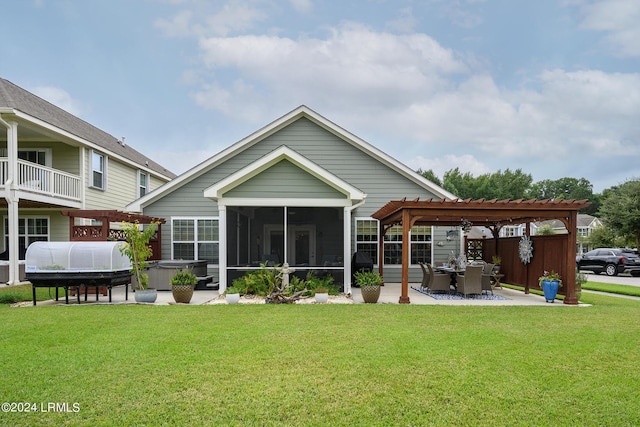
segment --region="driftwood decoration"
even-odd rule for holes
[[[289,264],[285,263],[276,275],[271,293],[266,298],[265,302],[268,304],[292,304],[299,299],[306,298],[306,294],[310,291],[306,289],[296,292],[292,296],[287,296],[286,293],[289,287],[289,274],[294,272],[296,270],[289,268]]]

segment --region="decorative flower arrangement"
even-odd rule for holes
[[[551,272],[545,271],[544,271],[542,276],[539,278],[540,282],[545,281],[556,281],[561,282],[560,275],[554,271],[552,269]]]

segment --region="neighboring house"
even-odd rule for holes
[[[262,263],[275,264],[288,263],[302,277],[309,272],[329,273],[349,292],[351,283],[351,262],[354,252],[365,252],[377,264],[379,250],[384,251],[385,281],[399,282],[401,272],[401,228],[388,230],[381,249],[378,240],[380,229],[372,214],[392,199],[438,199],[455,197],[396,160],[305,106],[301,106],[200,164],[153,192],[128,205],[127,210],[167,219],[162,244],[162,259],[205,259],[222,292],[236,278]],[[445,229],[438,238],[432,227],[419,226],[411,229],[411,264],[415,281],[421,280],[419,261],[444,260],[449,252],[460,248],[459,241],[445,241]],[[447,243],[432,245],[436,239]]]
[[[589,246],[583,240],[589,236],[593,231],[595,229],[602,226],[602,222],[596,217],[586,214],[577,214],[577,254],[582,254],[595,248]],[[545,224],[549,224],[556,234],[566,233],[566,229],[561,221],[557,220],[552,221],[548,221],[536,223],[536,226],[539,227]]]
[[[586,214],[577,214],[577,253],[581,254],[593,249],[583,242],[584,238],[588,237],[595,228],[602,226],[602,222],[596,217]],[[539,228],[546,224],[550,225],[555,233],[566,233],[567,231],[563,223],[559,220],[552,220],[533,223],[530,224],[530,235],[536,235]],[[525,235],[525,224],[504,225],[500,230],[499,235],[501,238],[506,237],[519,237]],[[490,231],[485,234],[491,235]]]
[[[18,259],[24,259],[25,250],[31,242],[40,240],[63,241],[69,240],[69,217],[61,215],[60,211],[73,209],[122,210],[129,203],[171,180],[175,175],[118,139],[4,79],[0,79],[0,190],[3,196],[0,212],[2,216],[3,254],[9,261],[9,283],[18,282]]]

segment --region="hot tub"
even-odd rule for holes
[[[189,270],[198,277],[199,282],[195,289],[206,289],[206,283],[211,282],[212,277],[207,275],[207,260],[158,260],[149,262],[148,270],[146,272],[149,276],[149,287],[159,290],[172,290],[170,282],[171,278],[180,270]]]
[[[26,256],[25,277],[33,284],[33,304],[36,305],[36,287],[43,287],[56,288],[56,300],[58,296],[58,288],[62,287],[65,291],[65,299],[68,304],[69,288],[77,288],[77,298],[79,304],[81,289],[85,289],[85,301],[87,297],[87,288],[96,287],[96,300],[99,294],[97,288],[102,287],[107,287],[109,292],[109,299],[111,303],[111,287],[121,285],[128,285],[131,281],[130,260],[119,251],[124,242],[38,242],[31,243],[27,249]],[[124,296],[128,299],[128,286]]]

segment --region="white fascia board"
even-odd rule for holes
[[[353,201],[346,199],[301,198],[220,198],[217,202],[219,206],[249,206],[272,207],[280,207],[284,206],[293,207],[352,207]]]
[[[134,162],[109,150],[108,149],[76,135],[42,120],[24,113],[19,110],[14,110],[13,113],[17,117],[43,128],[55,135],[61,135],[68,139],[78,142],[79,144],[87,147],[107,154],[111,157],[121,162],[132,166],[138,169],[143,170],[152,175],[160,177],[170,182],[170,177],[161,174],[140,164]]]
[[[304,170],[308,173],[345,195],[350,200],[363,200],[366,196],[364,193],[309,160],[305,157],[285,146],[282,146],[233,174],[204,190],[204,197],[210,198],[217,201],[223,198],[223,194],[263,172],[282,160],[287,160]]]

